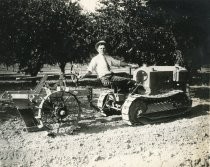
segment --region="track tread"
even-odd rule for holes
[[[147,105],[147,107],[152,104],[155,106],[153,107],[155,108],[151,108],[150,112],[151,114],[161,112],[169,111],[169,112],[173,110],[180,111],[180,114],[187,110],[190,106],[191,108],[190,100],[186,94],[183,91],[179,90],[174,90],[167,93],[162,94],[158,95],[139,95],[137,94],[133,95],[129,95],[127,99],[125,101],[122,107],[122,119],[129,125],[133,125],[137,123],[133,122],[132,121],[129,115],[131,111],[133,107],[131,107],[136,101],[137,100],[141,101]],[[180,101],[176,98],[180,96],[183,97],[183,100],[187,100],[184,102]],[[143,118],[144,117],[149,113],[149,110],[142,114]],[[177,106],[172,107],[173,105],[171,104],[175,103]],[[156,107],[155,105],[156,103],[157,105]]]

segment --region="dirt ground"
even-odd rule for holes
[[[129,126],[124,123],[120,116],[99,117],[94,109],[83,107],[83,118],[79,124],[80,128],[72,134],[67,133],[71,130],[71,127],[61,129],[60,133],[54,137],[49,137],[46,131],[29,133],[23,131],[24,124],[15,109],[0,111],[0,166],[17,166],[23,167],[27,166],[38,167],[44,166],[60,167],[64,166],[71,167],[114,167],[134,167],[141,166],[168,167],[173,166],[206,167],[210,165],[210,138],[209,134],[210,126],[210,102],[209,97],[193,96],[193,105],[191,115],[156,124],[150,124],[139,126]],[[209,92],[209,88],[206,90]]]

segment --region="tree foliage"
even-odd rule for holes
[[[0,20],[1,24],[0,31],[0,62],[9,66],[19,62],[19,68],[32,75],[36,75],[44,64],[58,64],[64,73],[66,63],[72,61],[81,63],[88,57],[89,53],[95,53],[94,44],[100,39],[106,40],[109,45],[108,51],[111,55],[121,57],[127,61],[137,63],[140,65],[145,62],[150,65],[154,64],[159,65],[173,65],[177,60],[177,54],[183,56],[185,63],[186,60],[200,64],[206,63],[207,57],[210,53],[209,47],[210,43],[210,24],[209,20],[210,16],[210,5],[208,0],[196,1],[198,0],[149,0],[145,1],[139,0],[132,1],[124,0],[101,0],[102,6],[96,13],[88,14],[82,14],[80,6],[75,2],[63,0],[0,0]]]
[[[67,62],[76,61],[81,62],[87,54],[87,44],[85,40],[87,35],[86,26],[86,17],[81,14],[81,9],[77,3],[69,2],[68,3],[63,0],[0,0],[0,19],[2,24],[0,32],[1,40],[1,48],[0,46],[1,57],[6,56],[20,64],[19,68],[32,75],[36,75],[45,63],[52,64],[58,63],[60,66],[62,71],[64,72],[65,65]],[[14,60],[12,56],[16,55]],[[4,58],[3,62],[7,63]]]
[[[209,22],[210,14],[210,0],[203,0],[199,1],[195,0],[181,0],[183,1],[177,0],[170,1],[158,0],[148,0],[147,7],[157,11],[158,15],[165,14],[166,23],[170,26],[171,31],[172,31],[175,38],[175,44],[176,49],[181,50],[185,60],[189,63],[194,66],[198,66],[202,64],[208,63],[208,56],[210,52],[208,48],[210,45],[209,39],[210,35],[210,20]]]
[[[138,0],[134,1],[122,0],[102,0],[103,7],[98,10],[98,14],[95,18],[95,26],[98,27],[96,34],[97,38],[102,38],[107,40],[110,44],[110,50],[111,54],[124,57],[126,60],[139,63],[146,62],[149,64],[164,65],[173,65],[176,61],[176,52],[180,50],[185,60],[192,58],[191,51],[207,43],[208,31],[209,26],[205,27],[208,24],[206,18],[209,18],[209,4],[206,0],[202,1],[176,0],[171,1],[159,0],[148,0],[145,6],[145,1]]]
[[[149,64],[158,64],[156,65],[172,64],[174,60],[173,52],[175,51],[174,36],[169,27],[165,24],[164,15],[157,16],[156,10],[153,11],[143,5],[141,1],[113,0],[109,1],[105,0],[101,2],[104,4],[104,8],[99,10],[100,14],[96,18],[96,24],[100,27],[97,33],[99,38],[101,37],[106,39],[110,44],[110,50],[112,54],[124,57],[128,61],[141,63],[145,62]]]

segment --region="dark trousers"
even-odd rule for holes
[[[133,87],[135,83],[135,81],[131,80],[132,79],[125,77],[115,75],[117,74],[111,73],[113,74],[109,74],[102,77],[100,79],[103,85],[103,86],[107,87],[111,87],[116,91],[125,93],[123,92],[129,92],[129,88],[133,88]]]

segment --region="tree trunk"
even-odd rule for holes
[[[30,73],[31,77],[36,77],[38,73],[38,71],[34,71]],[[37,78],[32,78],[31,83],[33,84],[31,85],[36,85]]]
[[[62,73],[65,73],[65,70],[66,62],[61,62],[63,63],[59,63],[59,67],[60,67]]]

